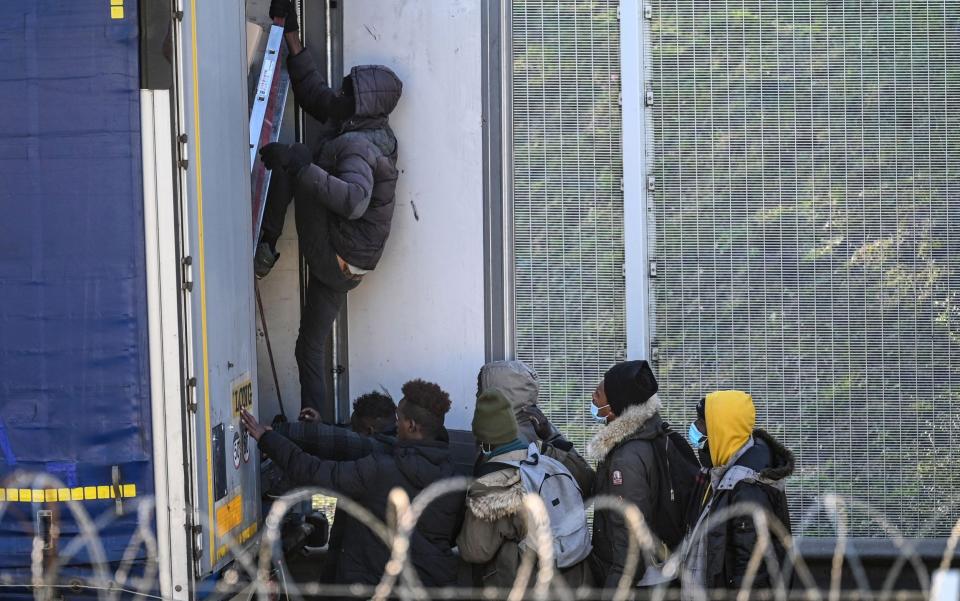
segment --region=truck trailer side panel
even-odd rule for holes
[[[111,8],[110,3],[40,2],[0,3],[0,257],[0,471],[0,501],[7,502],[0,524],[0,572],[29,575],[30,551],[37,522],[57,523],[61,542],[75,537],[78,527],[65,501],[77,501],[93,517],[119,510],[124,511],[98,533],[108,560],[119,561],[138,519],[130,504],[154,493],[141,167],[137,2]],[[60,482],[13,481],[18,470],[48,474]],[[84,551],[70,563],[78,566],[90,560]]]

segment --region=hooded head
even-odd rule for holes
[[[613,413],[619,417],[628,407],[645,403],[658,392],[658,385],[655,377],[647,361],[643,360],[633,360],[619,363],[610,368],[606,373],[603,379],[603,391]]]
[[[536,405],[538,398],[539,386],[537,373],[523,362],[514,360],[512,361],[499,361],[488,363],[481,368],[478,377],[478,396],[489,389],[496,389],[503,393],[516,414],[530,405]]]
[[[729,461],[749,440],[754,430],[756,422],[756,411],[751,395],[745,392],[734,390],[712,392],[705,397],[704,409],[711,463],[716,467],[725,466]]]
[[[349,78],[355,105],[354,116],[364,119],[377,118],[385,118],[394,110],[402,94],[402,83],[396,75],[390,68],[380,65],[361,65],[353,67],[350,73]]]

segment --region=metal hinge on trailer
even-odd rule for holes
[[[646,106],[653,106],[655,101],[654,98],[654,93],[652,88],[648,87],[645,93],[645,102]]]
[[[185,256],[181,261],[181,289],[187,292],[191,292],[193,288],[192,275],[192,256]]]
[[[196,377],[190,377],[185,381],[186,395],[186,405],[189,412],[196,413],[198,406],[196,399],[197,379]]]
[[[658,268],[656,259],[650,259],[649,264],[648,273],[650,278],[656,278],[658,274]]]
[[[649,2],[644,5],[644,17],[648,20],[652,20],[652,6]]]
[[[659,354],[660,349],[659,348],[659,344],[656,340],[651,343],[651,354],[650,354],[652,362],[658,362],[660,357]]]
[[[187,525],[187,531],[193,546],[193,559],[195,576],[199,577],[202,571],[201,566],[201,559],[203,552],[203,529],[201,525],[197,524]]]
[[[649,175],[647,178],[647,192],[656,192],[656,177],[653,175]]]

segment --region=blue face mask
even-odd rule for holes
[[[598,407],[591,402],[590,407],[591,415],[595,422],[602,424],[607,424],[607,417],[599,415],[599,411],[604,408],[609,407],[609,404],[602,407]]]
[[[688,430],[688,438],[693,447],[697,449],[702,449],[706,443],[707,439],[706,435],[700,432],[695,423],[691,423]]]

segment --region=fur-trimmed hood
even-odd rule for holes
[[[505,468],[479,477],[471,485],[467,494],[467,509],[481,520],[493,522],[501,518],[515,514],[521,510],[525,492],[518,469],[514,467],[503,467]],[[528,450],[524,449],[497,456],[494,460],[513,461],[526,459]]]
[[[661,420],[659,416],[659,410],[663,407],[659,397],[655,394],[644,403],[630,406],[612,422],[603,427],[589,442],[587,446],[587,458],[596,462],[603,461],[613,449],[628,439],[652,437],[660,428]]]
[[[758,474],[763,479],[776,481],[785,479],[793,474],[795,470],[795,459],[794,454],[781,443],[766,431],[758,428],[754,430],[753,436],[755,440],[761,441],[769,447],[771,455],[771,460],[769,466],[763,469],[759,470]]]

